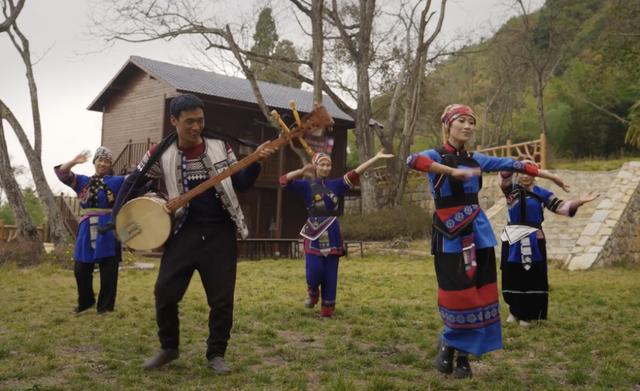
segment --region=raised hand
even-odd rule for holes
[[[580,196],[578,200],[579,201],[581,205],[592,201],[596,199],[600,196],[600,193],[596,192],[590,192]]]
[[[81,152],[73,158],[71,162],[74,164],[80,164],[84,163],[90,159],[91,153],[89,150],[84,150]]]
[[[384,152],[384,149],[383,149],[379,151],[378,152],[375,156],[376,159],[388,159],[393,157],[395,155],[391,154],[388,154]]]
[[[462,181],[466,181],[470,179],[474,176],[478,176],[481,175],[481,170],[478,168],[466,169],[453,168],[451,172],[450,176],[458,180]]]
[[[301,171],[303,176],[313,176],[315,173],[315,166],[311,163],[309,163],[302,167]]]
[[[568,192],[570,191],[570,187],[568,184],[564,183],[563,179],[557,175],[554,174],[550,179],[557,185],[561,188],[566,192]]]

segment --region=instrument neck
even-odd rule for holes
[[[252,164],[260,159],[260,152],[257,150],[252,153],[231,166],[217,175],[206,180],[187,192],[169,201],[167,207],[171,213],[172,213],[184,206],[194,198],[220,183],[220,182]],[[281,136],[265,145],[264,148],[268,148],[277,150],[291,139],[291,137],[297,137],[301,132],[297,131],[290,134],[289,137]]]

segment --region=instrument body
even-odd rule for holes
[[[135,250],[152,250],[161,247],[169,237],[172,229],[172,216],[168,212],[166,208],[166,200],[152,193],[133,199],[124,204],[117,216],[115,228],[119,239],[129,247]]]

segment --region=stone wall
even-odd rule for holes
[[[586,225],[565,263],[566,267],[571,270],[579,270],[588,269],[595,265],[602,266],[618,262],[640,262],[640,192],[640,162],[627,162],[607,184],[607,190],[603,194],[595,211]]]

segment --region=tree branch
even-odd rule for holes
[[[9,30],[9,29],[15,21],[22,10],[26,0],[19,0],[15,6],[12,0],[4,0],[2,4],[3,13],[6,17],[4,21],[0,23],[0,33]],[[10,11],[7,14],[7,4]]]

